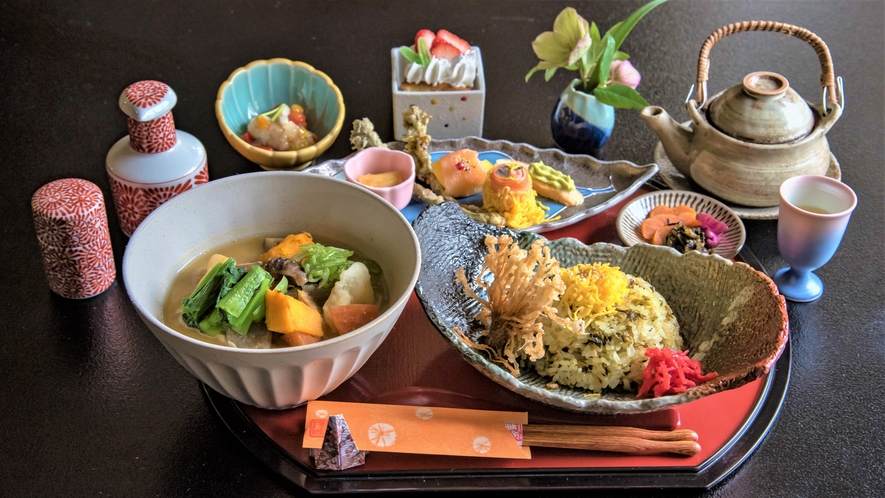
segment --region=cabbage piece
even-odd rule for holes
[[[353,251],[320,244],[308,244],[300,247],[301,252],[293,259],[299,260],[302,267],[308,276],[308,282],[319,283],[319,287],[324,288],[331,287],[338,279],[341,273],[350,267],[352,263],[348,258],[353,255]]]

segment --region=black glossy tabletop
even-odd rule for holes
[[[165,82],[178,93],[175,124],[204,142],[212,179],[259,170],[226,143],[214,116],[215,92],[233,70],[253,60],[281,57],[304,61],[327,73],[342,90],[347,110],[344,130],[323,158],[342,158],[351,152],[347,138],[352,120],[369,116],[384,139],[393,139],[390,82],[390,48],[409,43],[419,28],[448,29],[482,48],[487,86],[484,137],[551,147],[550,112],[570,76],[560,72],[547,84],[539,74],[526,83],[523,76],[536,62],[530,41],[551,28],[555,15],[568,4],[605,29],[632,12],[641,1],[255,1],[166,0],[62,2],[7,0],[0,2],[0,114],[3,124],[0,151],[0,242],[5,263],[0,298],[0,496],[301,496],[303,492],[257,459],[237,441],[207,401],[197,381],[178,364],[136,316],[120,277],[108,291],[89,300],[67,300],[51,293],[44,277],[30,206],[31,195],[46,182],[65,177],[85,178],[101,187],[107,200],[112,242],[118,271],[127,242],[116,217],[104,164],[109,147],[128,132],[116,99],[127,85],[147,78]],[[731,22],[759,19],[805,26],[829,45],[837,75],[844,77],[846,112],[828,135],[831,148],[842,167],[842,179],[857,191],[859,203],[838,253],[819,273],[826,286],[823,299],[807,304],[789,303],[793,353],[790,386],[779,417],[759,448],[729,477],[709,491],[672,493],[665,490],[610,491],[619,496],[703,495],[717,497],[820,496],[881,496],[885,487],[885,404],[882,386],[885,361],[885,289],[883,248],[885,208],[884,105],[885,26],[883,1],[670,0],[641,21],[622,47],[643,75],[640,93],[678,119],[688,119],[682,104],[694,79],[700,45],[711,32]],[[783,34],[751,33],[732,36],[716,45],[711,56],[710,89],[717,91],[738,83],[749,71],[770,70],[783,74],[803,97],[819,100],[819,64],[812,48]],[[634,110],[618,110],[615,130],[601,157],[650,163],[657,138]],[[746,221],[747,244],[769,271],[785,266],[776,244],[777,221]]]

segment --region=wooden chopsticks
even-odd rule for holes
[[[675,430],[650,430],[633,427],[605,426],[534,425],[527,424],[523,426],[523,445],[532,446],[630,453],[674,453],[687,456],[693,456],[701,450],[696,432],[687,429]]]

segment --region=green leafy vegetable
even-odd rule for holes
[[[301,260],[301,265],[308,277],[309,282],[319,282],[319,287],[324,288],[331,287],[339,278],[341,273],[353,264],[348,258],[353,255],[353,251],[319,244],[308,244],[300,247],[301,253],[295,257]],[[301,259],[304,254],[308,255]]]
[[[251,268],[236,284],[228,293],[219,299],[217,307],[226,312],[229,323],[236,323],[241,316],[258,289],[260,288],[265,280],[272,280],[271,275],[260,266],[256,265]]]
[[[251,325],[255,320],[256,312],[260,309],[260,316],[259,320],[264,317],[265,303],[265,295],[270,286],[272,280],[268,275],[268,278],[262,280],[260,285],[251,298],[239,316],[231,321],[231,329],[240,334],[245,336],[248,332]]]
[[[280,104],[269,111],[268,111],[260,115],[266,117],[270,121],[276,121],[282,113],[284,108],[285,104]]]
[[[226,261],[216,264],[203,278],[189,297],[182,299],[183,319],[187,325],[193,327],[199,327],[200,321],[204,319],[216,305],[220,290],[225,280],[225,276],[229,269],[235,268],[235,260],[229,257]]]
[[[221,333],[224,327],[224,317],[222,312],[218,308],[214,308],[210,314],[204,319],[199,322],[198,327],[202,333],[213,337]]]

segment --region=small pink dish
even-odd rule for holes
[[[377,147],[370,147],[357,153],[347,160],[344,165],[344,171],[347,181],[358,185],[378,195],[386,200],[399,210],[405,208],[411,200],[415,179],[415,165],[414,160],[409,154],[399,151]],[[398,184],[388,187],[374,187],[362,183],[357,179],[363,175],[388,173],[394,171],[398,172],[404,180]]]

